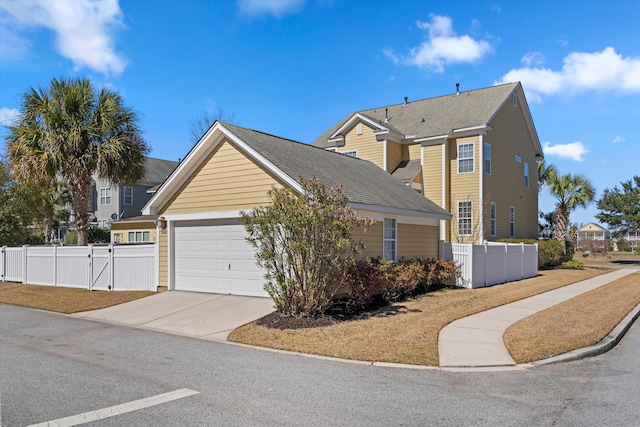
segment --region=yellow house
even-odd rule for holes
[[[156,224],[158,217],[157,215],[147,215],[134,217],[111,222],[111,243],[120,244],[145,243],[155,243],[157,235]]]
[[[577,249],[584,251],[602,251],[608,248],[610,237],[610,232],[599,225],[594,223],[588,223],[588,224],[579,229],[577,233]]]
[[[441,221],[441,239],[450,242],[459,243],[494,241],[503,238],[537,238],[538,220],[537,162],[544,156],[520,82],[510,83],[482,89],[463,92],[458,90],[450,95],[415,101],[406,99],[402,103],[351,113],[312,142],[314,146],[368,160],[454,215],[451,223]]]
[[[440,222],[452,218],[449,213],[380,169],[371,162],[331,152],[301,143],[222,122],[216,122],[196,144],[176,169],[160,187],[143,210],[143,214],[157,217],[157,239],[159,243],[159,285],[173,289],[244,295],[267,296],[263,288],[263,271],[256,265],[253,248],[245,241],[246,232],[240,220],[241,211],[268,204],[267,191],[273,187],[287,187],[301,194],[300,178],[317,177],[329,186],[340,184],[349,200],[349,205],[363,216],[373,217],[378,222],[365,234],[366,256],[382,256],[394,260],[400,257],[438,257]]]

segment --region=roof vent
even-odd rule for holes
[[[456,83],[456,96],[460,94],[459,89],[460,84],[458,83]]]
[[[425,118],[422,118],[421,123],[425,122]]]
[[[389,120],[388,115],[388,108],[385,108],[385,118],[384,122],[387,123],[388,123]]]
[[[406,95],[404,98],[404,105],[407,105],[408,103],[408,98]]]

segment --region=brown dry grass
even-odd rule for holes
[[[0,282],[0,303],[15,305],[69,314],[79,312],[103,308],[119,304],[155,294],[155,292],[145,291],[123,291],[114,292],[92,291],[80,289],[45,286],[27,285],[11,282]]]
[[[451,289],[434,292],[384,308],[365,319],[347,321],[324,327],[289,330],[272,329],[253,322],[233,331],[228,339],[237,342],[260,346],[341,358],[438,366],[438,334],[443,327],[454,320],[511,302],[605,273],[610,270],[598,269],[580,270],[558,270],[542,271],[537,277],[494,287],[481,289]]]
[[[517,363],[526,363],[551,357],[594,344],[600,341],[640,302],[640,272],[633,274],[526,318],[508,328],[504,336],[505,345]]]

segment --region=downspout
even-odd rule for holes
[[[479,153],[478,157],[479,163],[479,207],[478,211],[479,221],[479,242],[476,243],[483,243],[484,239],[484,225],[483,221],[484,217],[484,205],[483,200],[484,190],[483,186],[484,166],[484,143],[483,134],[479,134],[479,147],[478,151]]]
[[[447,194],[446,171],[446,145],[447,141],[446,138],[442,146],[442,208],[447,210],[447,200],[446,196]],[[443,241],[447,241],[446,236],[446,221],[441,220],[441,238]]]

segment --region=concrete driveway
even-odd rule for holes
[[[273,311],[273,301],[268,298],[176,291],[168,291],[108,308],[75,314],[73,316],[82,318],[183,335],[212,340],[225,341],[231,331],[238,327],[267,315]]]

